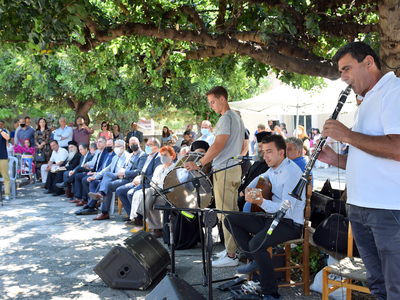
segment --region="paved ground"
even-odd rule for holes
[[[39,184],[19,187],[16,200],[5,204],[0,207],[0,299],[144,299],[158,283],[154,282],[146,291],[110,289],[98,276],[92,269],[112,248],[133,234],[124,225],[122,221],[123,216],[117,214],[112,216],[111,220],[101,221],[93,221],[93,216],[75,216],[76,207],[68,202],[66,197],[56,197],[45,195]],[[202,283],[201,247],[192,249],[177,251],[176,260],[176,274],[190,284]],[[326,179],[330,178],[335,189],[339,187],[338,171],[334,168],[314,170],[314,183],[315,189],[321,187]],[[320,299],[322,295],[312,292],[310,297],[304,297],[301,292],[301,288],[282,288],[280,291],[284,299]],[[214,280],[236,276],[235,268],[214,268],[213,273]],[[233,295],[228,292],[223,292],[216,289],[222,283],[214,283],[213,288],[214,299],[228,299]],[[196,289],[207,298],[207,288],[200,285],[195,285]],[[339,171],[340,187],[344,188],[345,179],[344,172]],[[221,251],[223,247],[221,243],[215,243],[214,253]]]

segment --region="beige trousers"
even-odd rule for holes
[[[213,174],[213,187],[216,207],[218,210],[233,211],[239,211],[237,204],[238,193],[238,189],[241,183],[241,169],[240,165],[226,171],[222,171]],[[223,229],[225,244],[226,249],[228,254],[234,254],[236,251],[236,245],[230,232],[225,228],[224,223],[224,215],[220,213],[219,218],[223,225]]]
[[[8,158],[6,159],[0,159],[0,172],[4,179],[4,184],[5,196],[10,196],[10,192],[11,184],[9,174],[9,160]]]

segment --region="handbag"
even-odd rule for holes
[[[45,155],[44,151],[40,150],[39,150],[35,152],[35,161],[38,162],[45,162]]]

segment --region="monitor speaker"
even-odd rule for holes
[[[205,300],[206,298],[204,297],[196,290],[184,280],[172,275],[168,275],[150,292],[146,298],[146,300]]]
[[[147,288],[153,281],[170,263],[170,257],[166,248],[149,233],[144,231],[140,231],[125,240],[123,245],[114,246],[109,252],[93,269],[109,287],[120,289],[138,289],[143,290]]]

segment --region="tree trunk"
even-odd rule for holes
[[[91,108],[95,103],[92,99],[86,101],[82,101],[76,100],[76,96],[72,96],[66,99],[68,105],[75,113],[75,124],[77,119],[77,118],[82,117],[87,125],[91,124],[90,123],[90,119],[88,115],[88,111],[89,112]]]
[[[383,0],[378,2],[379,11],[380,43],[380,57],[383,62],[382,67],[383,72],[386,73],[390,71],[395,71],[396,76],[400,77],[400,69],[392,70],[400,67],[400,17],[399,19],[400,12],[400,8],[398,0]]]

